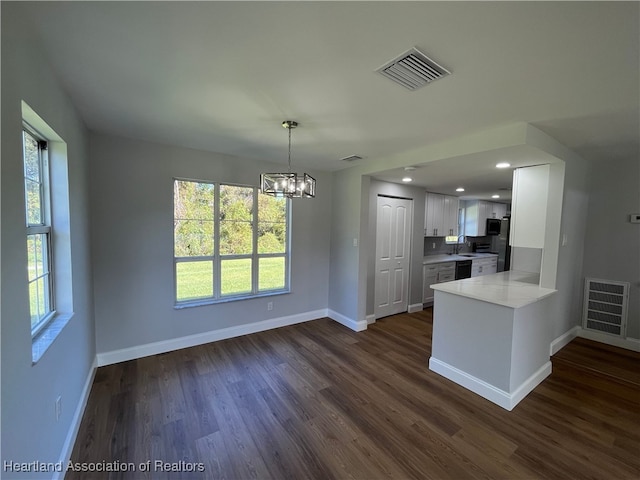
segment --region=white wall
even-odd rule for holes
[[[2,295],[1,303],[2,425],[2,461],[27,462],[34,461],[57,462],[66,454],[65,443],[75,424],[74,415],[83,397],[83,390],[91,376],[95,352],[88,221],[87,135],[85,127],[49,67],[41,47],[30,32],[29,22],[22,19],[20,3],[2,2],[2,115],[1,146],[2,152],[1,195],[1,273]],[[27,260],[24,212],[24,196],[21,133],[22,118],[21,100],[29,104],[67,144],[69,185],[71,260],[74,316],[37,364],[32,365],[29,305],[26,271]],[[21,473],[2,472],[2,478],[52,478],[50,473]],[[62,396],[62,415],[56,423],[54,403],[58,396]]]
[[[96,134],[92,134],[90,143],[93,258],[97,349],[100,354],[253,323],[327,308],[329,263],[329,231],[331,208],[331,183],[329,174],[309,172],[317,178],[317,197],[313,199],[296,199],[292,201],[292,226],[291,293],[265,298],[250,299],[182,309],[174,309],[173,250],[173,177],[253,185],[258,185],[260,171],[281,170],[283,165],[272,165],[206,152]],[[273,311],[267,311],[267,302],[273,302]]]
[[[627,337],[640,339],[640,225],[629,223],[629,213],[640,213],[640,153],[637,157],[613,161],[604,160],[593,163],[589,183],[588,221],[584,254],[584,276],[609,280],[630,282],[630,289],[627,333]]]

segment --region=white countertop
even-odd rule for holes
[[[423,265],[457,261],[470,260],[480,258],[497,257],[497,254],[487,253],[469,253],[468,255],[474,255],[470,257],[462,256],[466,254],[451,254],[431,255],[423,257]]]
[[[539,275],[527,272],[515,271],[507,271],[498,273],[430,285],[433,290],[445,292],[512,308],[519,308],[538,301],[553,294],[556,290],[538,286]]]

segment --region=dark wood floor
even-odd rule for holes
[[[640,355],[578,338],[553,357],[553,373],[510,413],[428,370],[431,341],[431,310],[381,319],[364,332],[354,333],[329,318],[113,365],[98,369],[72,457],[74,463],[132,462],[136,471],[103,474],[68,471],[66,478],[243,479],[532,479],[536,478],[640,479]],[[150,461],[151,473],[140,471],[139,464]],[[199,463],[205,472],[184,472]],[[172,464],[156,470],[156,461]],[[170,467],[183,472],[163,472]]]

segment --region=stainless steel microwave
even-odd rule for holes
[[[500,219],[492,218],[488,218],[486,222],[486,235],[498,235],[500,234],[501,226],[501,221]]]

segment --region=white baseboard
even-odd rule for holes
[[[368,315],[365,317],[367,324],[368,325],[372,324],[376,322],[376,318],[374,314],[370,314],[372,315]]]
[[[329,308],[327,315],[328,317],[341,324],[347,327],[356,332],[362,331],[367,329],[368,319],[357,321],[341,314],[330,309]]]
[[[628,338],[623,338],[610,335],[603,333],[595,332],[590,330],[586,330],[580,327],[576,327],[578,330],[577,337],[583,338],[630,350],[637,352],[640,352],[640,339]]]
[[[526,380],[516,389],[510,394],[511,398],[511,407],[507,410],[511,410],[543,381],[547,377],[552,373],[552,363],[548,360],[543,366]]]
[[[408,306],[408,313],[413,313],[418,312],[423,310],[423,304],[421,303],[417,304],[413,304]]]
[[[510,411],[529,393],[551,373],[551,362],[547,362],[536,372],[532,375],[520,386],[511,393],[506,392],[490,384],[433,357],[430,357],[429,364],[429,369],[460,385],[507,410]]]
[[[551,342],[550,347],[550,356],[553,356],[565,346],[578,336],[580,330],[580,326],[576,326],[571,329]]]
[[[80,426],[87,403],[95,375],[97,368],[97,357],[93,362],[86,380],[69,429],[59,459],[59,464],[66,466],[70,459]],[[64,468],[59,472],[55,472],[52,478],[55,480],[64,479]]]
[[[97,365],[102,366],[185,348],[267,330],[304,322],[329,316],[326,308],[321,310],[311,311],[289,316],[276,318],[253,323],[225,328],[197,334],[136,346],[97,354]]]

